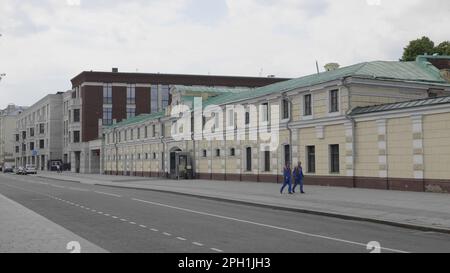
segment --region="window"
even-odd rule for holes
[[[163,122],[161,125],[161,137],[165,137],[165,125]]]
[[[133,84],[129,84],[127,87],[127,104],[135,104],[136,100],[135,85]]]
[[[31,142],[29,143],[30,151],[34,151],[35,146],[34,148],[34,142]]]
[[[80,131],[74,131],[73,134],[73,143],[79,143],[80,141]]]
[[[41,123],[40,125],[39,123],[39,134],[44,134],[45,132],[45,124]]]
[[[290,145],[285,145],[284,148],[284,160],[285,164],[289,164],[293,163],[291,161],[291,152]]]
[[[156,160],[157,158],[157,154],[155,153],[153,153],[153,159]]]
[[[22,144],[22,151],[25,152],[26,150],[26,144]]]
[[[135,110],[137,109],[133,108],[127,108],[127,119],[134,117],[135,117]]]
[[[169,100],[170,96],[169,91],[170,93],[169,89],[170,89],[168,85],[162,85],[161,92],[162,103],[162,107],[163,109],[166,108],[169,104]]]
[[[130,140],[134,140],[134,129],[130,129]]]
[[[245,114],[245,124],[248,125],[250,124],[250,112],[247,111]]]
[[[221,155],[221,150],[220,149],[216,149],[216,157],[220,157]]]
[[[103,125],[111,125],[112,123],[112,108],[106,107],[107,108],[103,108]]]
[[[152,137],[156,137],[156,125],[152,125]]]
[[[158,86],[156,85],[152,85],[151,88],[151,113],[158,112]]]
[[[247,149],[246,147],[246,171],[250,172],[251,170],[252,172],[252,150],[249,146]]]
[[[20,138],[19,134],[17,134],[15,135],[16,139],[17,143],[20,139],[18,138]]]
[[[264,171],[266,172],[270,172],[271,170],[270,166],[271,164],[271,155],[270,151],[264,151]]]
[[[27,136],[27,132],[25,131],[23,131],[22,134],[22,139],[25,140],[26,140]]]
[[[74,109],[73,112],[73,122],[80,122],[80,109]]]
[[[108,104],[108,105],[113,103],[112,100],[112,84],[104,84],[103,89],[103,104]]]
[[[39,147],[40,149],[44,149],[45,147],[45,140],[40,140],[39,143]]]
[[[307,169],[308,173],[314,173],[316,172],[315,161],[315,146],[307,146]]]
[[[230,151],[230,156],[235,156],[235,148],[231,148]]]
[[[330,172],[333,173],[338,173],[340,172],[339,157],[339,145],[330,145]]]
[[[227,119],[228,123],[228,127],[234,127],[235,121],[235,115],[234,110],[229,110],[228,113],[228,117]]]
[[[141,139],[141,130],[139,127],[137,130],[137,138],[138,140]]]
[[[206,158],[207,156],[207,150],[204,149],[202,152],[203,152],[203,157]]]
[[[145,126],[144,138],[148,138],[148,126]]]
[[[289,105],[290,103],[288,99],[283,99],[282,104],[282,108],[283,112],[282,115],[282,119],[288,119],[290,115],[289,114]]]
[[[30,137],[34,137],[35,133],[34,135],[34,128],[30,128]]]
[[[331,91],[330,92],[330,113],[340,112],[339,111],[339,102],[338,95],[339,91],[337,90],[333,90]]]
[[[304,116],[311,116],[312,114],[312,95],[310,94],[304,96]]]
[[[268,103],[263,103],[261,109],[261,117],[263,122],[268,122],[269,120],[269,107]]]
[[[15,146],[15,152],[18,153],[19,153],[19,146]]]

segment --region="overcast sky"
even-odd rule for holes
[[[315,72],[315,59],[322,66],[330,62],[337,62],[343,66],[365,61],[382,60],[398,60],[402,54],[402,48],[411,40],[426,35],[437,42],[450,39],[450,1],[445,0],[212,0],[1,0],[0,9],[0,72],[8,74],[0,83],[0,107],[5,107],[9,102],[29,106],[47,94],[71,89],[70,79],[85,70],[110,71],[113,66],[124,72],[148,72],[256,76],[273,74],[279,77],[298,77]]]

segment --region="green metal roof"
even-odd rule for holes
[[[396,103],[378,105],[372,106],[362,107],[358,107],[352,110],[353,111],[349,114],[353,116],[357,115],[373,113],[380,112],[396,110],[412,108],[435,105],[446,104],[450,104],[450,96],[444,96],[446,97],[441,97],[425,99],[408,101]]]
[[[179,91],[190,92],[211,93],[237,93],[245,91],[247,91],[251,88],[236,88],[216,87],[195,86],[193,86],[174,85],[174,88]]]
[[[129,125],[143,122],[157,119],[165,116],[165,111],[161,111],[163,112],[159,112],[150,114],[142,114],[128,119],[122,120],[122,121],[107,127],[106,128],[108,129],[120,127]]]
[[[242,92],[224,94],[213,98],[205,102],[205,106],[213,104],[219,105],[238,101],[246,99],[261,97],[274,93],[280,93],[321,84],[323,83],[348,77],[387,80],[422,83],[432,83],[449,86],[450,84],[442,77],[437,69],[421,58],[414,62],[397,62],[381,61],[367,62],[341,68],[332,71],[324,72],[277,83],[263,87],[255,88]],[[450,59],[450,56],[441,56],[441,58],[446,58]]]

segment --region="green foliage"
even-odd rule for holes
[[[450,56],[450,41],[445,41],[441,43],[435,48],[435,53],[438,53],[440,55],[445,55]]]
[[[431,55],[435,54],[444,55],[450,56],[450,41],[445,41],[441,43],[435,47],[435,43],[430,39],[425,36],[424,37],[409,42],[408,46],[404,48],[403,56],[401,61],[414,61],[417,56],[426,54]]]
[[[425,36],[421,38],[416,40],[411,41],[407,47],[404,50],[402,61],[414,61],[418,55],[431,54],[433,53],[434,49],[434,42],[429,39],[429,38]]]

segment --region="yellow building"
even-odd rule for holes
[[[414,62],[368,62],[254,89],[236,89],[178,86],[171,88],[172,102],[165,112],[143,115],[104,128],[103,169],[106,174],[149,176],[192,177],[207,179],[264,182],[281,182],[283,166],[301,161],[306,175],[305,184],[420,191],[450,191],[450,97],[450,86],[449,79],[450,57],[421,56]],[[264,125],[268,126],[270,134],[263,130]],[[180,127],[181,120],[186,122]]]

